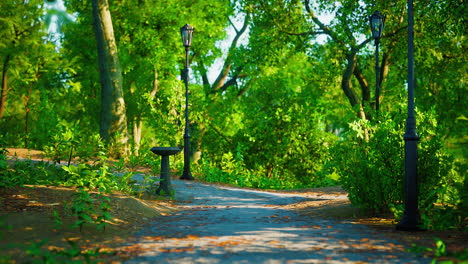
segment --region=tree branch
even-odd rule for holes
[[[205,91],[208,91],[210,87],[209,78],[208,80],[207,72],[207,68],[204,64],[202,59],[201,58],[197,60],[197,64],[199,69],[199,72],[202,78],[202,82],[204,87],[205,87]]]
[[[312,35],[327,34],[323,31],[311,31],[299,33],[288,32],[284,30],[280,29],[280,32],[284,33],[288,35],[299,36]]]
[[[237,32],[230,46],[227,57],[221,70],[221,71],[213,84],[212,89],[214,91],[218,90],[222,87],[223,87],[229,74],[230,70],[232,66],[233,54],[237,46],[237,44],[240,38],[247,29],[250,21],[250,15],[248,12],[245,17],[244,22],[242,28],[238,31]]]
[[[214,131],[222,138],[231,145],[233,145],[232,139],[231,141],[229,138],[222,134],[220,130],[211,123],[213,122],[209,122],[208,124],[213,130]]]
[[[239,31],[235,26],[235,25],[229,17],[228,20],[231,25],[235,31],[237,35],[239,32]]]
[[[403,26],[405,27],[401,27],[390,33],[386,34],[383,35],[382,38],[391,38],[395,36],[401,32],[402,31],[406,30],[407,28],[407,26]]]
[[[244,93],[250,89],[251,85],[251,80],[243,86],[241,90],[239,90],[238,94],[237,92],[237,97],[241,97]]]
[[[245,77],[247,76],[246,74],[242,75],[240,73],[242,72],[243,66],[241,66],[236,69],[236,73],[220,88],[221,91],[225,91],[229,87],[237,84],[237,80],[241,77]]]
[[[332,39],[333,40],[344,45],[344,42],[339,39],[337,34],[334,32],[327,26],[321,22],[311,9],[310,6],[310,0],[304,0],[304,5],[308,14],[311,18],[312,20],[324,33],[325,34],[329,35]]]

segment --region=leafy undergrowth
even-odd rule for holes
[[[87,188],[62,185],[60,181],[54,183],[60,176],[55,175],[54,166],[40,166],[36,170],[27,160],[49,161],[42,151],[9,148],[7,152],[12,158],[6,160],[8,165],[4,174],[23,184],[4,184],[0,191],[0,263],[70,263],[70,261],[93,263],[104,258],[104,263],[121,262],[136,252],[121,247],[122,243],[128,240],[130,235],[145,225],[152,219],[169,214],[176,210],[171,201],[166,198],[139,193],[138,198],[110,188],[105,191],[97,188]],[[102,166],[95,169],[90,166],[79,171],[78,178],[83,179],[87,177],[103,177],[106,167]],[[48,184],[28,184],[29,179],[37,179]],[[101,170],[101,174],[93,173],[97,170]],[[22,165],[15,167],[17,161]],[[52,169],[45,174],[46,169]],[[3,183],[10,182],[6,179]]]
[[[97,225],[89,223],[84,224],[81,229],[72,227],[77,220],[76,216],[70,215],[70,207],[73,199],[73,195],[77,193],[77,189],[72,187],[40,186],[31,186],[4,188],[0,189],[0,220],[3,225],[0,230],[4,237],[0,242],[0,255],[9,257],[2,260],[10,259],[11,263],[21,263],[32,259],[28,254],[44,257],[46,251],[55,252],[59,255],[65,252],[70,253],[75,250],[81,251],[81,257],[85,256],[84,252],[90,252],[97,251],[99,258],[107,258],[106,261],[125,259],[132,252],[124,252],[119,247],[134,232],[148,223],[149,219],[169,214],[176,209],[170,202],[156,197],[143,197],[139,199],[117,192],[106,195],[109,199],[110,211],[110,218],[104,228],[98,229]],[[96,193],[91,193],[92,202],[97,203]],[[106,251],[110,254],[101,254]]]

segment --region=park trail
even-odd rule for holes
[[[305,197],[300,195],[242,189],[187,181],[174,180],[175,198],[179,210],[174,214],[153,220],[145,227],[136,233],[124,246],[128,248],[139,248],[138,254],[124,263],[130,264],[137,263],[200,263],[204,264],[227,263],[279,264],[308,263],[430,263],[431,260],[406,252],[407,245],[385,238],[376,231],[365,226],[341,220],[306,218],[283,208],[286,205],[310,199],[348,199],[343,195],[312,197]]]

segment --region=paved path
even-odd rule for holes
[[[380,236],[377,232],[364,226],[341,221],[304,218],[291,211],[282,209],[282,205],[293,203],[309,198],[295,195],[263,192],[174,180],[173,184],[180,209],[176,214],[157,219],[148,226],[137,233],[135,241],[127,243],[128,247],[137,245],[144,249],[140,255],[125,263],[201,263],[205,264],[224,263],[251,263],[255,264],[300,263],[430,263],[429,259],[419,258],[412,254],[405,252],[403,245]],[[341,196],[333,199],[346,199]]]

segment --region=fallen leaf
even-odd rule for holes
[[[361,246],[369,249],[375,249],[377,248],[373,245],[369,243],[363,243],[365,244],[361,244]]]
[[[165,239],[165,237],[163,236],[146,236],[142,238],[145,240],[159,241]]]

